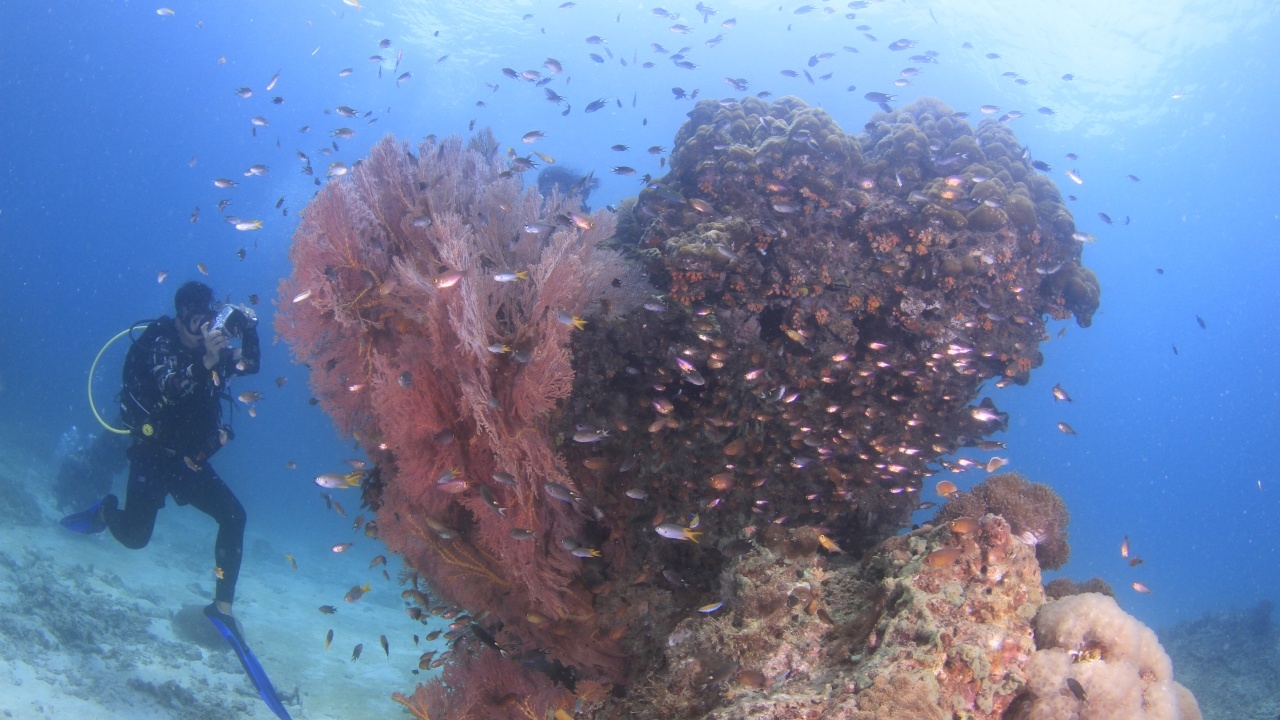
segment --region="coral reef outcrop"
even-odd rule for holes
[[[1066,562],[1066,508],[1021,479],[973,501],[976,510],[899,537],[937,460],[1007,427],[1008,417],[979,393],[984,384],[1025,383],[1040,362],[1047,317],[1089,324],[1099,300],[1096,278],[1083,266],[1073,223],[1052,181],[1032,170],[1007,126],[985,121],[975,129],[940,101],[928,99],[873,117],[862,135],[847,134],[823,111],[790,97],[773,102],[698,102],[676,137],[669,170],[613,215],[584,213],[577,197],[522,189],[520,175],[532,160],[499,157],[491,134],[407,147],[385,139],[346,179],[332,181],[307,208],[293,247],[294,275],[282,284],[278,329],[309,366],[318,402],[376,463],[361,485],[374,533],[405,559],[409,616],[458,612],[444,675],[400,701],[419,717],[541,717],[575,699],[579,716],[819,717],[998,717],[1023,687],[1022,665],[1033,649],[1030,619],[1044,599],[1038,569]]]
[[[1070,515],[1062,499],[1047,485],[1030,482],[1017,473],[1003,473],[990,476],[967,491],[954,492],[936,515],[935,522],[944,523],[961,516],[980,516],[986,513],[1001,515],[1024,541],[1036,547],[1036,554],[1041,567],[1046,570],[1056,570],[1068,561],[1070,554],[1067,527]]]

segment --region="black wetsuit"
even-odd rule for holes
[[[211,371],[205,369],[203,345],[193,351],[182,344],[174,319],[163,317],[151,324],[130,349],[125,365],[125,387],[121,399],[122,417],[134,436],[127,453],[130,465],[125,508],[117,508],[118,500],[110,495],[104,503],[104,518],[114,537],[127,547],[137,549],[149,544],[157,514],[170,494],[179,505],[190,504],[213,518],[219,525],[215,546],[217,578],[215,600],[232,603],[241,562],[246,515],[242,505],[207,460],[230,438],[230,430],[222,425],[221,402],[228,378],[237,374],[255,374],[259,368],[260,347],[255,328],[243,331],[241,351],[224,350],[219,364]]]

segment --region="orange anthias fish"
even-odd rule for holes
[[[1126,535],[1122,542],[1121,549],[1121,554],[1122,558],[1128,558],[1130,555],[1130,547],[1129,540]]]
[[[961,551],[956,548],[947,548],[934,551],[924,558],[924,565],[931,568],[939,568],[951,565],[961,557]]]
[[[1140,582],[1135,582],[1131,585],[1135,591],[1139,593],[1148,594],[1152,592],[1147,586]]]

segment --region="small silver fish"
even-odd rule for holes
[[[548,495],[557,500],[568,503],[574,502],[574,495],[570,489],[560,484],[552,482],[548,482],[544,487]]]

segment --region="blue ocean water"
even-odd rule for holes
[[[614,204],[640,190],[637,178],[614,175],[613,165],[661,176],[653,145],[669,147],[692,102],[675,98],[675,86],[702,98],[739,96],[724,78],[746,78],[749,93],[792,94],[826,109],[848,132],[856,132],[877,108],[862,96],[872,91],[895,94],[895,106],[929,94],[980,120],[982,104],[1026,113],[1008,121],[1036,157],[1050,164],[1080,228],[1098,237],[1083,256],[1102,281],[1102,308],[1089,329],[1055,325],[1030,385],[991,392],[1013,419],[1006,440],[1013,469],[1056,488],[1073,512],[1071,577],[1100,576],[1118,589],[1127,610],[1156,628],[1213,610],[1280,598],[1280,476],[1274,468],[1280,390],[1277,328],[1280,209],[1274,178],[1280,152],[1273,135],[1280,29],[1276,8],[1267,2],[1038,2],[718,3],[706,23],[690,1],[668,4],[621,2],[340,2],[156,2],[0,3],[0,304],[0,432],[51,455],[66,428],[95,426],[84,392],[90,365],[102,344],[133,321],[172,312],[172,292],[184,279],[202,279],[235,303],[259,294],[258,312],[269,329],[276,283],[289,272],[287,248],[300,211],[316,189],[295,152],[307,153],[320,176],[330,161],[354,162],[387,132],[411,140],[492,126],[503,148],[536,149],[601,180],[592,205]],[[308,401],[307,374],[267,333],[261,374],[236,386],[265,393],[256,418],[236,413],[237,441],[217,459],[219,470],[247,506],[251,530],[325,544],[350,522],[325,513],[310,478],[341,467],[353,448]],[[95,398],[109,407],[125,346],[117,342],[103,358]],[[540,71],[572,108],[566,116],[531,82],[506,78],[502,68]],[[225,214],[264,221],[259,231],[239,232],[220,219],[218,200],[231,199]],[[1118,551],[1125,535],[1146,563],[1131,569]],[[669,55],[686,46],[691,69],[676,67]],[[1055,402],[1049,389],[1060,382],[1074,402]],[[921,70],[906,86],[894,85],[908,66]],[[936,50],[936,63],[912,62],[910,55]],[[899,53],[886,46],[902,37],[917,44]],[[535,146],[520,142],[533,129],[547,133]],[[542,67],[549,56],[564,64],[561,76]],[[354,138],[333,141],[331,130],[355,129]],[[982,479],[972,473],[954,477],[963,488]],[[269,166],[267,176],[244,176],[258,163]],[[337,106],[356,108],[360,118],[339,117]],[[232,178],[239,187],[219,190],[215,178]],[[1153,589],[1147,596],[1129,590],[1135,580]],[[609,101],[596,113],[583,112],[597,98]]]

